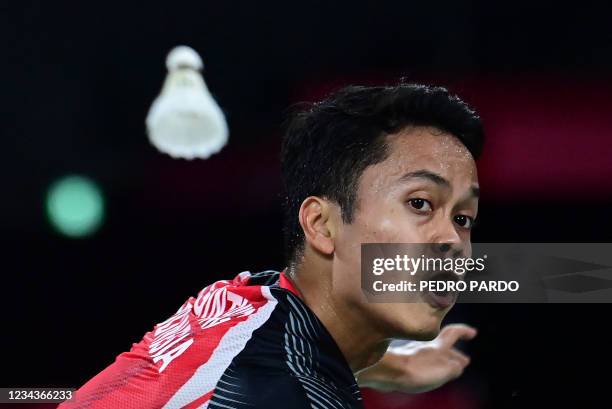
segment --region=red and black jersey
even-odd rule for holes
[[[120,354],[113,363],[89,381],[76,392],[74,401],[60,405],[61,409],[82,408],[207,408],[211,409],[276,408],[363,408],[359,389],[353,374],[334,340],[313,312],[309,309],[283,274],[275,271],[266,271],[253,275],[245,271],[230,281],[219,281],[203,289],[198,295],[187,300],[171,318],[159,324],[128,352]]]

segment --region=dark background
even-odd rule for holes
[[[394,84],[401,78],[447,86],[480,110],[489,138],[479,165],[483,195],[474,242],[611,242],[612,166],[612,74],[611,8],[577,2],[569,4],[514,1],[422,2],[320,2],[89,2],[75,3],[23,1],[0,5],[0,135],[3,144],[0,165],[0,216],[2,264],[1,386],[78,386],[89,379],[211,281],[246,270],[283,269],[278,149],[287,107],[297,102],[315,100],[344,84]],[[588,305],[457,305],[447,321],[463,321],[479,327],[479,337],[465,346],[473,361],[463,378],[436,392],[417,397],[364,392],[368,408],[443,408],[611,407],[607,400],[611,365],[610,304]],[[228,147],[208,160],[178,161],[157,152],[145,137],[144,118],[164,79],[166,52],[179,43],[190,45],[204,57],[206,82],[227,116],[231,134]],[[60,236],[48,225],[43,208],[48,185],[65,174],[86,175],[99,183],[106,198],[106,221],[95,235],[79,240]]]

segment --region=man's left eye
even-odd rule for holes
[[[472,228],[474,223],[474,219],[468,216],[464,215],[458,215],[454,217],[454,221],[461,227],[468,229]]]

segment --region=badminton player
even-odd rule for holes
[[[411,392],[431,390],[460,375],[470,359],[452,346],[459,339],[471,339],[476,330],[462,324],[441,328],[441,322],[455,300],[433,295],[418,303],[369,303],[360,286],[360,244],[369,242],[431,243],[442,253],[463,251],[470,246],[470,234],[478,208],[478,185],[475,161],[481,150],[484,135],[478,115],[466,104],[443,88],[409,84],[387,87],[347,87],[293,116],[283,141],[281,160],[285,191],[285,233],[288,263],[282,271],[244,272],[229,280],[213,283],[188,300],[167,320],[158,324],[135,345],[77,391],[73,401],[62,404],[66,408],[362,408],[359,385]],[[393,338],[429,341],[403,350],[387,350]]]

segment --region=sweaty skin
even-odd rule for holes
[[[478,185],[476,165],[472,156],[464,145],[454,136],[431,127],[414,126],[387,136],[389,154],[386,160],[365,169],[359,180],[356,205],[353,220],[350,224],[343,223],[339,205],[324,198],[312,196],[303,201],[300,211],[300,222],[304,231],[305,241],[303,255],[290,275],[305,301],[324,324],[340,347],[352,370],[356,372],[377,362],[385,352],[392,337],[417,340],[431,340],[439,334],[442,320],[450,308],[436,308],[426,303],[368,303],[361,289],[360,266],[360,247],[362,243],[374,242],[417,243],[445,243],[451,246],[450,251],[471,255],[470,228],[478,208]]]

